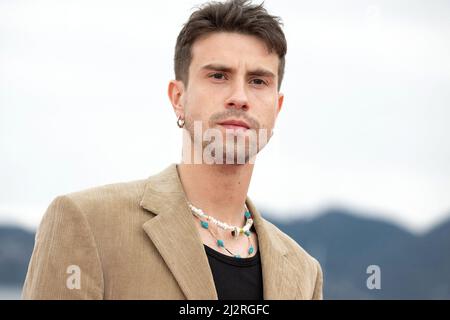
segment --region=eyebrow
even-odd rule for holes
[[[224,72],[231,73],[235,70],[234,69],[225,65],[217,64],[207,64],[200,69],[205,70],[210,70]],[[256,68],[258,69],[251,70],[247,72],[247,75],[252,76],[258,76],[265,77],[274,78],[276,77],[274,73],[270,71],[263,68]]]

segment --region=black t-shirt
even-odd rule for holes
[[[263,300],[263,285],[260,253],[258,249],[254,256],[249,258],[237,258],[223,254],[205,245],[204,246],[212,272],[219,300]]]

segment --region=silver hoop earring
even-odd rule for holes
[[[177,121],[177,124],[179,128],[183,128],[185,124],[185,120],[180,116]]]

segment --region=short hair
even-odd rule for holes
[[[285,67],[285,57],[287,50],[287,42],[283,31],[281,27],[283,25],[281,18],[270,15],[264,7],[264,3],[257,5],[252,4],[247,0],[229,0],[225,2],[208,2],[200,6],[189,18],[178,35],[175,50],[174,65],[176,80],[180,80],[187,85],[189,76],[189,67],[192,60],[192,47],[194,43],[199,37],[210,33],[219,32],[234,32],[242,34],[255,36],[263,41],[270,52],[275,51],[279,58],[278,75],[278,90],[281,86]]]

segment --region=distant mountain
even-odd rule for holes
[[[262,212],[265,217],[289,235],[320,261],[324,272],[324,299],[450,299],[450,219],[422,236],[415,235],[396,225],[380,220],[364,218],[359,214],[343,209],[329,209],[310,219],[298,219],[287,222],[276,221],[269,213]],[[0,285],[22,285],[25,277],[34,242],[34,234],[15,227],[0,227]],[[381,269],[381,290],[369,290],[366,285],[366,281],[369,276],[366,272],[368,265],[378,265]]]
[[[395,225],[379,220],[363,218],[346,210],[336,209],[331,209],[310,220],[296,220],[281,223],[269,218],[268,219],[288,234],[320,261],[324,272],[324,298],[329,299],[450,299],[450,219],[444,223],[422,236],[417,236]],[[370,275],[366,273],[368,265],[376,265],[380,267],[381,273],[381,289],[368,290],[366,283],[367,279]]]
[[[34,233],[12,226],[0,226],[0,285],[20,285],[23,283],[34,244]]]

